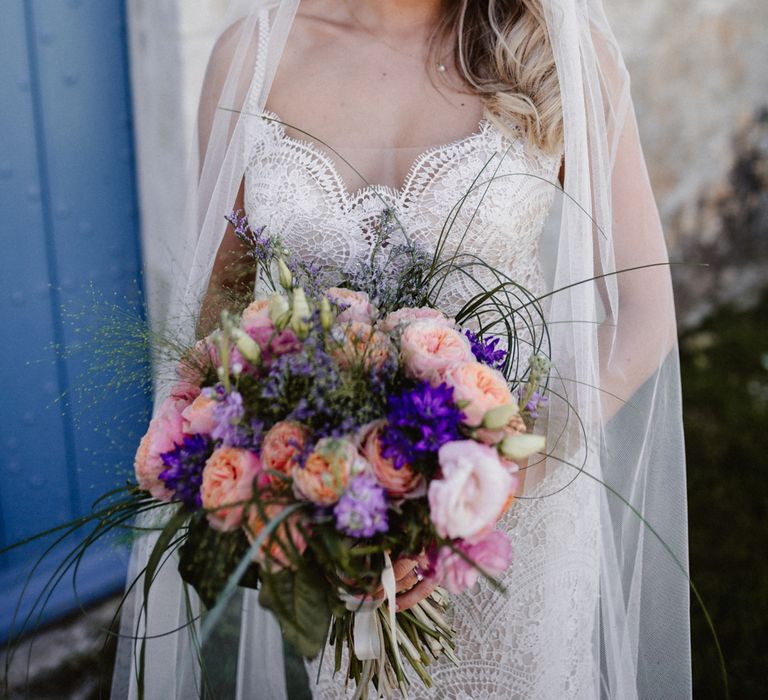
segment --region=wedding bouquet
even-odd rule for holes
[[[156,544],[156,562],[174,539],[180,537],[179,570],[210,610],[218,610],[236,585],[259,588],[259,603],[275,612],[284,635],[304,657],[316,657],[329,641],[335,647],[337,672],[347,647],[347,677],[354,680],[362,698],[371,682],[383,697],[407,685],[406,664],[429,686],[428,663],[442,654],[455,661],[457,653],[446,613],[450,595],[459,595],[482,575],[493,578],[509,567],[512,545],[504,532],[494,529],[516,495],[518,463],[544,448],[543,438],[529,433],[540,398],[547,363],[535,355],[526,382],[512,387],[501,370],[507,357],[497,337],[485,337],[461,326],[438,309],[418,304],[424,265],[419,254],[404,255],[405,265],[358,271],[358,288],[319,288],[314,271],[290,259],[277,241],[250,227],[244,218],[233,214],[234,229],[249,248],[272,292],[235,314],[223,311],[219,328],[186,352],[177,368],[178,380],[156,413],[138,449],[134,466],[139,487],[157,501],[178,504]],[[407,610],[397,610],[395,570],[398,560],[419,562],[410,579],[428,586],[426,596]]]

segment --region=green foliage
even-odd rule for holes
[[[184,545],[180,548],[179,571],[183,579],[194,587],[203,602],[209,609],[214,606],[225,587],[229,577],[248,551],[249,545],[245,535],[241,529],[227,533],[218,532],[209,526],[203,513],[199,514],[191,520]],[[247,569],[245,575],[239,581],[239,586],[258,588],[258,567],[254,564]]]
[[[728,669],[732,698],[755,698],[764,695],[762,672],[768,665],[768,561],[765,555],[765,540],[768,529],[768,460],[765,433],[768,422],[768,294],[748,312],[730,308],[720,309],[695,330],[681,337],[681,361],[688,474],[690,553],[692,575],[711,613],[722,644]],[[700,609],[692,608],[692,626],[695,698],[703,699],[723,697],[715,649]]]
[[[326,585],[313,568],[306,566],[295,572],[286,569],[264,578],[259,597],[260,604],[274,613],[279,621],[284,637],[301,655],[310,658],[316,657],[324,646],[331,617],[331,613],[326,594]]]

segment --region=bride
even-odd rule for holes
[[[213,50],[202,92],[199,115],[200,158],[192,218],[179,248],[185,275],[169,308],[168,319],[188,319],[174,330],[190,340],[195,330],[187,311],[199,309],[198,333],[208,332],[231,293],[253,289],[253,278],[242,272],[243,249],[224,217],[233,209],[244,209],[252,225],[265,226],[305,261],[314,263],[323,283],[333,284],[368,261],[375,247],[410,240],[433,251],[446,220],[453,220],[444,254],[460,249],[484,259],[542,300],[554,381],[537,430],[547,435],[548,456],[525,466],[521,493],[503,522],[516,551],[501,592],[483,582],[451,603],[460,663],[438,662],[429,668],[436,687],[429,692],[415,681],[410,697],[555,699],[568,698],[691,698],[684,463],[675,323],[665,245],[640,146],[624,64],[598,0],[234,0],[225,29]],[[190,610],[172,563],[153,586],[146,621],[138,626],[147,639],[144,698],[199,697],[200,683],[188,632],[167,633],[184,625]],[[236,666],[232,688],[213,688],[210,697],[288,698],[280,631],[247,591],[241,605],[239,639],[207,652],[216,663],[227,655]],[[352,697],[329,654],[307,666],[313,698]],[[399,608],[407,608],[431,592],[430,580],[420,580],[417,560],[397,562]],[[121,643],[112,697],[139,697],[131,641]],[[463,277],[447,281],[439,303],[450,315],[477,292]],[[142,612],[136,595],[123,613],[122,630],[130,637]],[[132,571],[140,573],[150,537],[135,544]],[[532,338],[531,329],[519,329],[521,348]],[[521,371],[530,352],[520,352]]]

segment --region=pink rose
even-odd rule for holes
[[[376,325],[382,332],[392,333],[400,327],[405,326],[415,321],[428,320],[439,323],[451,328],[455,328],[455,322],[447,317],[439,310],[429,307],[404,307],[395,311],[391,312],[382,320]]]
[[[187,398],[190,402],[198,393],[208,374],[214,373],[219,363],[219,357],[218,348],[212,337],[212,335],[196,342],[194,346],[183,355],[175,370],[179,380],[172,390],[171,394],[181,398]]]
[[[376,310],[370,303],[369,297],[366,293],[338,287],[333,287],[326,290],[326,297],[334,304],[342,309],[337,318],[337,322],[354,321],[368,323],[370,324],[375,316]]]
[[[278,472],[287,476],[292,475],[293,467],[298,464],[299,457],[303,451],[308,434],[306,428],[297,422],[289,421],[280,421],[269,430],[263,440],[260,454],[262,463],[264,469]],[[265,474],[267,483],[278,485],[284,484],[277,476]]]
[[[462,542],[456,544],[458,552],[447,546],[440,547],[434,566],[433,579],[453,594],[459,594],[474,586],[478,578],[482,574],[492,577],[498,576],[506,570],[511,562],[512,556],[511,544],[507,535],[495,530],[488,533],[474,543]]]
[[[217,404],[216,400],[211,398],[204,393],[200,393],[193,402],[182,411],[183,427],[184,432],[190,434],[196,434],[200,433],[210,435],[213,431],[216,424],[214,418],[214,409]]]
[[[297,350],[301,347],[301,343],[293,330],[288,327],[278,333],[269,314],[269,300],[256,300],[243,313],[241,319],[241,327],[260,347],[262,351],[262,360],[267,366],[277,357]]]
[[[210,526],[216,530],[225,532],[234,530],[241,526],[244,506],[252,499],[254,479],[258,476],[261,466],[257,455],[245,449],[226,447],[222,447],[214,451],[205,464],[201,489],[202,507],[210,511],[207,516]]]
[[[297,512],[286,518],[266,539],[253,559],[263,566],[267,566],[272,571],[291,567],[291,559],[289,555],[294,554],[302,555],[307,547],[307,543],[298,526],[300,516]],[[243,527],[248,541],[252,544],[263,530],[266,524],[262,519],[258,508],[251,505],[247,520]],[[281,514],[285,510],[285,505],[275,504],[267,504],[262,508],[267,523]]]
[[[320,505],[327,506],[336,503],[346,488],[352,475],[361,469],[362,464],[354,444],[347,439],[322,438],[317,443],[303,465],[297,465],[293,467],[294,486],[298,497]]]
[[[332,350],[332,354],[341,367],[348,367],[353,364],[362,363],[367,369],[380,368],[394,355],[394,348],[388,335],[374,329],[370,324],[358,321],[347,321],[333,328],[333,338],[337,346]]]
[[[377,481],[387,492],[391,496],[397,498],[412,494],[418,487],[423,486],[423,476],[413,471],[409,465],[405,465],[397,469],[392,460],[383,456],[381,452],[382,448],[380,440],[381,431],[385,425],[385,421],[377,421],[369,426],[363,433],[363,443],[362,447],[363,455],[370,464],[374,475]]]
[[[428,496],[431,519],[441,537],[469,539],[485,533],[497,522],[506,506],[516,482],[512,475],[503,466],[495,449],[470,440],[447,442],[438,450],[438,459],[443,477],[434,480],[429,484]]]
[[[443,381],[454,389],[453,399],[456,403],[467,402],[461,409],[466,416],[465,423],[471,426],[480,426],[487,411],[502,406],[515,403],[506,379],[500,371],[478,362],[468,362],[451,367],[443,374]]]
[[[160,473],[166,469],[160,454],[174,450],[176,443],[182,443],[183,439],[182,411],[187,406],[186,402],[170,396],[160,406],[151,421],[147,432],[142,439],[138,448],[135,458],[134,465],[136,477],[140,488],[150,492],[154,498],[164,501],[170,501],[173,495],[159,478]]]
[[[455,364],[468,362],[474,359],[469,341],[463,334],[440,321],[429,320],[413,322],[405,327],[400,338],[400,350],[406,372],[411,378],[428,381],[433,384],[440,383],[444,372]]]

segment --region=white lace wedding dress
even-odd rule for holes
[[[485,119],[470,136],[419,154],[400,190],[374,184],[350,192],[330,153],[311,142],[290,137],[274,113],[269,120],[253,119],[248,131],[244,205],[250,222],[280,235],[294,254],[319,263],[325,283],[338,282],[340,270],[348,272],[367,260],[376,239],[381,212],[390,207],[413,241],[432,250],[448,215],[465,193],[471,191],[454,224],[445,250],[448,255],[464,236],[460,249],[474,253],[537,295],[546,288],[538,254],[542,228],[553,199],[560,158],[537,150],[520,137],[507,136]],[[429,667],[436,689],[426,692],[417,678],[408,697],[547,700],[600,697],[594,672],[593,643],[598,598],[597,523],[585,514],[598,512],[589,501],[589,486],[578,479],[558,492],[574,475],[564,469],[541,481],[511,508],[503,523],[513,543],[516,558],[503,578],[507,593],[497,592],[482,580],[473,591],[453,598],[451,615],[458,645],[459,667],[443,660]],[[314,697],[325,699],[351,697],[354,687],[345,688],[343,671],[333,677],[333,653],[327,653],[316,684],[317,663],[308,665]],[[447,283],[439,300],[442,308],[451,314],[478,291],[461,275]]]

